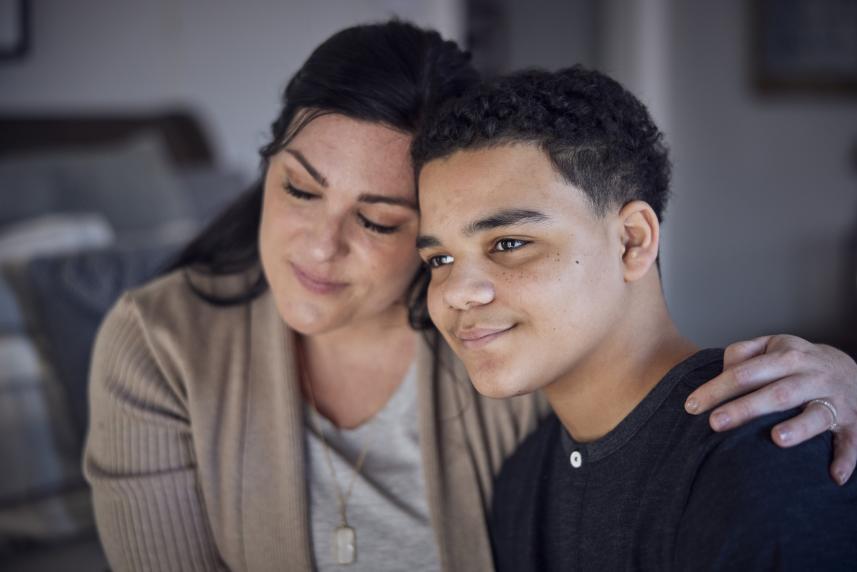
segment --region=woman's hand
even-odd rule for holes
[[[834,457],[830,470],[833,479],[841,485],[849,479],[857,463],[857,365],[848,355],[833,347],[813,344],[795,336],[775,335],[732,344],[725,349],[723,373],[700,387],[690,395],[685,405],[690,414],[701,414],[719,405],[710,415],[710,426],[716,431],[729,430],[765,414],[798,407],[814,399],[825,399],[836,409],[836,420],[826,406],[816,403],[805,408],[802,413],[773,427],[772,440],[781,447],[794,446],[830,429],[834,421],[837,425],[834,435]]]

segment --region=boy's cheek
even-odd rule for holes
[[[444,331],[443,322],[445,318],[443,310],[442,302],[436,283],[433,278],[429,285],[426,298],[426,303],[430,318],[446,337]]]

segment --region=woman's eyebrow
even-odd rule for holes
[[[370,204],[387,204],[397,206],[402,206],[417,211],[418,207],[413,201],[403,198],[369,193],[365,193],[358,196],[358,201]],[[328,181],[309,161],[300,151],[293,149],[285,149],[284,151],[294,157],[304,168],[313,179],[323,187],[328,187]]]
[[[305,157],[301,152],[293,149],[285,149],[284,151],[294,157],[317,183],[323,187],[327,187],[328,184],[326,179]]]

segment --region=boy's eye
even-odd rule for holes
[[[380,225],[370,220],[363,215],[358,213],[358,218],[362,226],[373,232],[380,234],[389,234],[393,233],[399,229],[399,226],[390,226]]]
[[[439,255],[430,257],[427,261],[428,266],[433,269],[441,267],[452,263],[453,257],[449,255]]]
[[[499,252],[515,250],[525,246],[529,242],[523,240],[517,239],[500,239],[495,243],[494,250]]]
[[[291,195],[298,199],[305,200],[311,200],[319,197],[318,195],[306,192],[297,188],[290,184],[286,184],[285,187],[286,192]]]

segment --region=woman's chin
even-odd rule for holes
[[[280,306],[280,315],[289,328],[303,335],[318,335],[341,327],[348,321],[326,309],[311,303],[296,303],[291,301]]]

